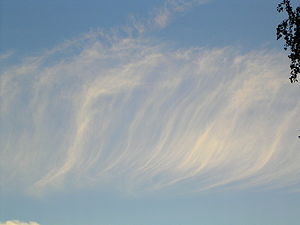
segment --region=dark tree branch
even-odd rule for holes
[[[290,3],[290,0],[283,0],[282,2],[278,4],[277,10],[279,13],[284,11],[288,14],[288,18],[282,21],[277,27],[277,40],[281,38],[283,38],[285,41],[284,49],[290,51],[289,57],[291,61],[290,68],[291,69],[290,74],[291,74],[290,78],[289,78],[292,83],[298,81],[297,77],[300,72],[300,6],[298,6],[294,11]]]

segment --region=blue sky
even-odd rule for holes
[[[289,63],[280,41],[276,41],[275,28],[284,16],[276,13],[276,1],[167,0],[163,1],[91,1],[25,1],[4,1],[0,2],[0,85],[0,225],[80,225],[84,224],[115,225],[166,225],[170,224],[241,225],[297,225],[300,209],[300,158],[298,134],[300,121],[299,86],[290,84],[288,79]]]
[[[34,0],[24,1],[1,1],[1,26],[3,31],[1,35],[1,51],[14,49],[26,54],[32,51],[38,51],[52,46],[66,40],[71,39],[78,35],[94,29],[104,28],[109,29],[130,24],[130,17],[135,17],[142,20],[150,16],[151,12],[163,5],[163,1],[156,0],[150,1],[139,1],[135,0],[125,1],[114,0],[110,1],[99,1],[89,0],[84,2],[80,1],[59,1],[57,0],[42,2]],[[193,7],[187,11],[173,17],[173,22],[163,29],[150,32],[147,35],[180,45],[193,46],[213,46],[240,45],[247,48],[260,47],[267,45],[277,48],[279,44],[275,42],[274,33],[274,27],[279,22],[281,17],[276,11],[276,1],[239,1],[235,0],[223,1],[216,0],[201,6],[197,6]]]

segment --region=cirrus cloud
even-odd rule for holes
[[[229,185],[233,188],[270,187],[286,187],[292,188],[299,186],[300,159],[299,144],[295,132],[299,123],[299,90],[295,86],[290,87],[283,75],[288,69],[287,62],[282,54],[272,51],[254,51],[242,54],[234,47],[208,49],[202,48],[180,49],[174,50],[164,44],[142,38],[121,38],[108,42],[99,34],[93,33],[41,55],[24,59],[23,63],[7,68],[1,75],[0,103],[1,107],[0,143],[1,147],[0,158],[1,177],[3,189],[22,187],[28,190],[47,190],[55,187],[100,186],[107,185],[122,191],[151,191],[173,188],[179,191],[199,191]]]

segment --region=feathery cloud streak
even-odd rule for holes
[[[193,7],[198,5],[207,3],[211,1],[212,0],[188,0],[190,1],[182,0],[168,0],[166,1],[165,1],[163,6],[154,11],[152,20],[151,21],[155,28],[156,27],[161,28],[165,28],[169,23],[173,16],[177,13],[183,12]]]
[[[121,38],[108,43],[95,33],[64,45],[42,55],[25,59],[22,63],[5,70],[1,75],[0,104],[1,104],[0,153],[1,188],[23,187],[27,189],[41,190],[69,185],[93,185],[97,186],[108,185],[113,188],[122,187],[123,190],[150,191],[170,188],[198,191],[229,184],[233,187],[261,187],[265,185],[272,187],[299,187],[300,167],[299,142],[295,133],[300,123],[299,118],[300,108],[298,99],[299,89],[290,87],[283,75],[288,70],[284,55],[274,52],[257,51],[241,54],[233,47],[218,49],[185,49],[173,50],[163,45],[141,38]]]
[[[130,18],[130,25],[122,27],[121,30],[125,31],[128,33],[133,33],[137,31],[140,35],[141,34],[148,31],[152,31],[156,29],[163,29],[168,26],[173,19],[176,15],[181,14],[189,10],[194,7],[211,2],[213,0],[165,0],[162,5],[158,7],[151,11],[147,18],[139,18],[133,15]]]

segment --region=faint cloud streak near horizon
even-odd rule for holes
[[[0,221],[0,225],[39,225],[39,224],[35,222],[31,222],[33,221],[26,223],[28,222],[23,222],[16,220],[9,220],[3,223]]]

